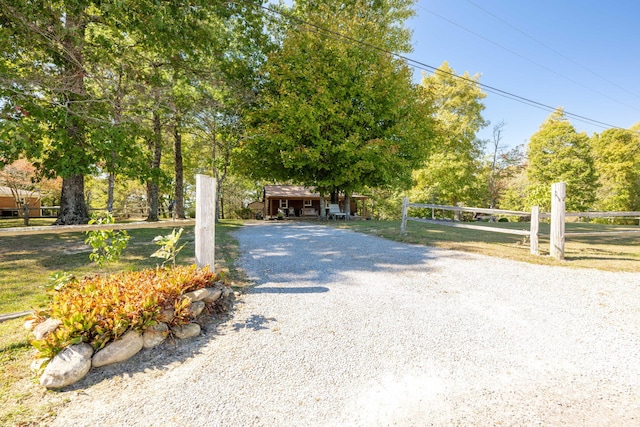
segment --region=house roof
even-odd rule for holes
[[[40,198],[40,194],[36,191],[30,191],[18,189],[18,193],[21,198]],[[0,197],[13,197],[13,194],[10,187],[4,186],[0,186]]]
[[[306,199],[320,199],[319,193],[313,192],[308,188],[300,185],[265,185],[264,188],[265,199],[272,198]],[[369,197],[354,194],[350,196],[353,199],[366,199]]]

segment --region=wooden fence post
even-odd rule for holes
[[[408,197],[405,196],[403,200],[402,209],[402,215],[401,230],[401,234],[406,234],[406,226],[408,214]]]
[[[196,174],[196,214],[195,237],[195,251],[196,265],[200,268],[208,265],[213,272],[215,265],[215,235],[216,199],[216,179],[202,174]]]
[[[539,206],[533,206],[531,211],[530,228],[530,253],[534,255],[539,255],[539,243],[538,239],[539,225]]]
[[[552,184],[551,191],[551,212],[550,247],[550,255],[559,260],[564,260],[565,242],[565,210],[566,188],[566,183],[562,182]]]

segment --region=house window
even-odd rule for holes
[[[308,199],[305,199],[304,202],[304,207],[312,207],[312,200]]]
[[[288,199],[280,199],[280,208],[288,208]]]

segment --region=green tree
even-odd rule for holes
[[[350,2],[298,2],[292,12],[297,18],[288,23],[280,49],[270,54],[263,70],[265,81],[253,119],[254,127],[241,146],[239,159],[245,171],[253,178],[287,182],[291,181],[314,188],[322,194],[344,192],[346,196],[365,188],[406,187],[411,184],[411,173],[426,157],[431,139],[431,125],[429,103],[420,102],[420,89],[411,83],[411,71],[406,63],[385,51],[405,51],[409,49],[409,33],[402,24],[411,14],[413,1],[377,1],[355,0]]]
[[[599,187],[596,193],[596,209],[606,211],[640,211],[640,135],[637,131],[618,129],[609,129],[599,134],[594,135],[591,139],[591,146],[595,162],[595,168],[598,174]],[[636,127],[640,131],[640,123]]]
[[[550,210],[550,185],[556,182],[567,182],[566,210],[581,211],[592,207],[595,199],[597,184],[597,177],[590,149],[589,138],[585,133],[578,133],[565,116],[562,108],[558,108],[546,120],[531,138],[528,147],[528,159],[527,176],[529,181],[528,194],[529,206],[538,205],[544,210]]]
[[[13,162],[21,153],[33,161],[42,176],[63,178],[61,208],[57,224],[86,223],[88,216],[84,193],[84,177],[100,168],[114,174],[130,159],[135,159],[133,166],[143,178],[150,175],[142,165],[138,138],[134,138],[125,123],[145,124],[140,116],[149,116],[147,138],[153,148],[151,181],[157,180],[159,157],[158,119],[164,119],[161,108],[145,108],[144,98],[160,101],[151,107],[166,107],[167,103],[144,91],[157,88],[153,73],[145,72],[146,59],[135,63],[127,53],[135,53],[139,58],[156,60],[169,69],[196,68],[201,58],[219,58],[223,64],[230,58],[243,57],[244,51],[241,44],[230,44],[227,29],[243,25],[249,15],[253,24],[247,32],[252,41],[262,32],[262,26],[252,17],[260,15],[260,3],[210,2],[206,0],[161,2],[150,0],[136,0],[91,2],[87,0],[38,1],[20,0],[0,0],[0,107],[4,110],[0,120],[0,166]],[[117,83],[137,83],[138,103],[126,114],[123,102],[131,86]],[[121,149],[134,142],[129,151]]]
[[[411,193],[412,199],[416,200],[449,203],[454,205],[460,201],[470,204],[479,202],[477,195],[486,193],[483,184],[479,178],[482,165],[484,142],[477,138],[477,132],[488,124],[481,115],[485,107],[481,101],[487,96],[478,85],[479,75],[470,76],[466,71],[460,79],[446,61],[432,75],[423,77],[422,84],[425,102],[433,105],[437,132],[436,143],[427,163],[415,175],[416,183]]]

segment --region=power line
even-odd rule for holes
[[[446,22],[463,30],[489,43],[539,67],[555,75],[573,83],[598,95],[635,110],[640,111],[637,107],[628,104],[621,101],[602,92],[596,90],[588,86],[562,74],[521,54],[479,34],[435,12],[420,5],[418,7]]]
[[[568,61],[591,74],[616,87],[624,92],[637,98],[640,98],[640,96],[624,87],[621,86],[578,62],[541,41],[505,20],[494,14],[471,0],[465,0],[470,4],[499,21],[545,48]]]
[[[554,112],[557,108],[483,83],[474,80],[466,77],[438,69],[438,68],[408,57],[385,49],[352,37],[307,21],[270,7],[254,3],[249,0],[239,0],[245,3],[248,3],[261,8],[266,11],[309,27],[338,39],[369,48],[403,60],[414,67],[427,72],[440,72],[450,76],[479,86],[489,92],[508,99],[550,112]],[[565,110],[564,115],[569,118],[601,128],[606,129],[611,128],[625,130],[629,130],[624,128],[577,114],[569,112]]]

